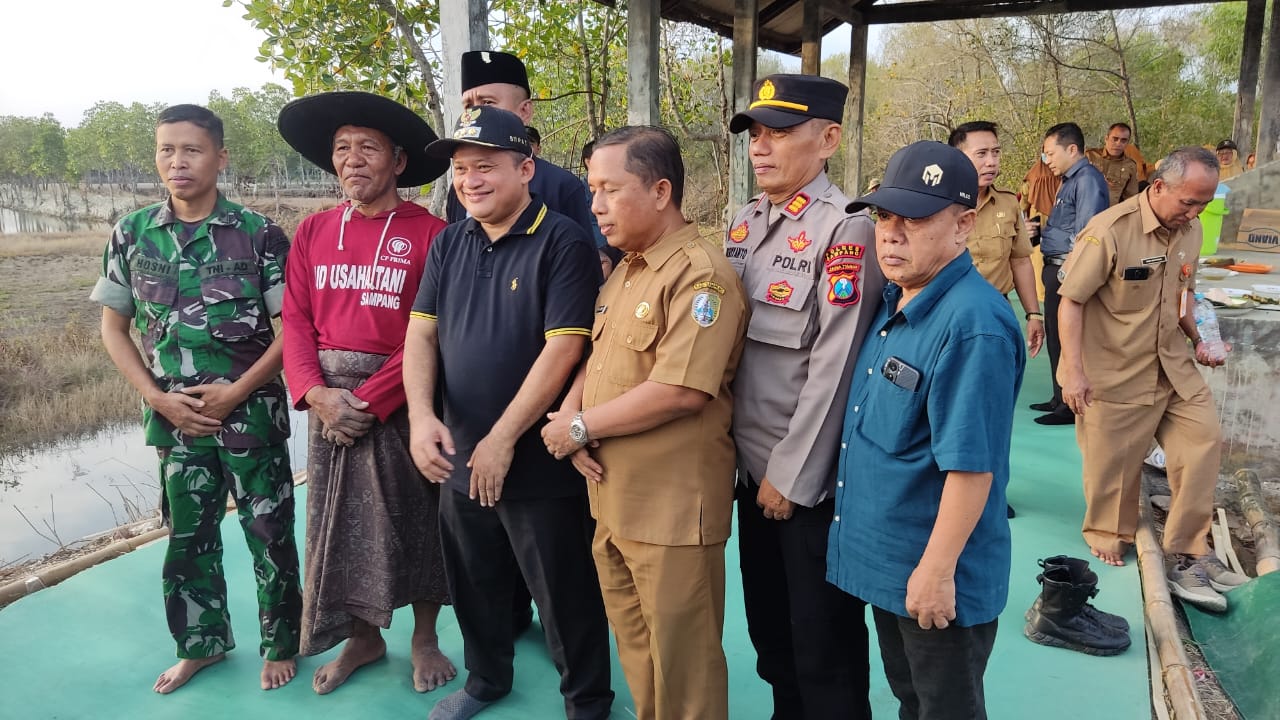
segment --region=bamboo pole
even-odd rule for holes
[[[1256,574],[1260,576],[1280,569],[1280,539],[1277,535],[1277,529],[1268,512],[1263,497],[1257,472],[1250,469],[1240,469],[1233,476],[1233,481],[1237,489],[1241,512],[1254,537],[1256,558]]]
[[[1178,720],[1208,720],[1195,688],[1194,676],[1182,644],[1175,617],[1176,612],[1167,585],[1163,552],[1155,537],[1149,494],[1144,482],[1140,498],[1140,522],[1135,538],[1144,599],[1144,613],[1160,658],[1161,672],[1172,714]]]
[[[26,577],[0,586],[0,608],[25,596],[59,583],[81,571],[105,561],[121,556],[153,541],[167,536],[169,529],[161,527],[136,536],[116,541],[104,548],[51,566]]]

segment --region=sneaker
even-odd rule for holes
[[[1175,556],[1175,562],[1167,572],[1168,585],[1172,594],[1197,607],[1210,612],[1225,612],[1227,608],[1227,599],[1212,587],[1205,570],[1195,557],[1180,554]]]
[[[1214,553],[1210,553],[1195,559],[1204,571],[1212,588],[1220,592],[1227,592],[1247,583],[1250,579],[1248,576],[1232,571],[1221,562]]]

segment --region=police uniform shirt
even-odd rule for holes
[[[1012,259],[1030,257],[1032,249],[1026,228],[1023,222],[1017,197],[1014,193],[991,187],[985,198],[980,199],[974,228],[966,244],[980,274],[1000,292],[1007,295],[1014,287]]]
[[[593,216],[590,210],[591,200],[585,185],[576,176],[556,164],[534,156],[535,173],[529,184],[529,193],[547,204],[551,210],[567,217],[577,223],[587,234],[588,241],[592,240],[593,226]],[[467,219],[468,213],[459,200],[454,188],[450,186],[446,206],[447,220],[452,223]]]
[[[1160,225],[1144,192],[1096,216],[1085,228],[1061,271],[1062,283],[1060,294],[1083,305],[1082,355],[1085,373],[1098,399],[1117,403],[1150,404],[1155,400],[1159,371],[1163,371],[1180,398],[1189,398],[1205,386],[1178,322],[1184,290],[1193,290],[1202,232],[1198,219],[1173,232]]]
[[[437,322],[445,424],[453,436],[457,451],[448,484],[455,492],[468,493],[471,470],[465,462],[510,404],[545,346],[546,339],[564,334],[588,335],[600,270],[598,256],[576,224],[536,200],[530,203],[507,234],[493,243],[475,219],[448,226],[432,243],[418,294],[410,316]],[[583,493],[583,479],[567,461],[558,461],[546,451],[539,432],[546,421],[539,421],[518,439],[503,493],[507,498],[562,497]]]
[[[1103,174],[1109,189],[1111,206],[1138,194],[1139,175],[1136,161],[1124,154],[1119,158],[1113,158],[1103,149],[1094,149],[1087,152],[1089,161]]]
[[[835,488],[835,464],[854,353],[879,305],[884,280],[875,257],[874,226],[866,212],[850,215],[844,210],[850,200],[822,172],[789,200],[774,207],[763,193],[741,210],[733,220],[724,246],[727,258],[742,278],[751,311],[746,344],[734,386],[734,437],[741,469],[757,484],[765,478],[790,501],[811,507],[833,495]]]
[[[730,388],[742,350],[747,313],[739,279],[722,254],[699,238],[696,224],[668,234],[642,253],[628,253],[600,291],[592,334],[592,350],[587,362],[582,408],[589,409],[607,402],[648,380],[698,390],[713,398],[703,409],[639,433],[602,439],[593,454],[604,469],[604,482],[587,484],[592,514],[613,533],[628,540],[666,546],[710,545],[725,542],[730,534],[734,473],[734,447],[730,432],[732,398]]]

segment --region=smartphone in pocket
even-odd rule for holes
[[[921,377],[920,372],[895,356],[891,356],[887,359],[882,367],[882,375],[896,385],[913,393],[917,389]]]

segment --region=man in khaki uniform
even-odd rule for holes
[[[1137,194],[1139,190],[1140,173],[1137,162],[1126,153],[1132,134],[1130,126],[1125,123],[1115,123],[1109,128],[1104,148],[1095,148],[1085,151],[1089,160],[1105,177],[1110,195],[1110,202],[1112,206]]]
[[[1031,358],[1038,354],[1045,336],[1044,318],[1040,310],[1031,258],[1032,247],[1016,194],[996,187],[993,182],[999,176],[1001,151],[996,124],[985,121],[973,121],[958,126],[951,132],[948,144],[962,151],[973,163],[978,174],[979,194],[974,229],[967,240],[967,246],[979,273],[1004,296],[1015,288],[1027,322],[1027,346]]]
[[[846,87],[833,79],[780,73],[757,81],[751,107],[731,118],[730,131],[750,133],[750,158],[761,193],[737,213],[724,244],[726,254],[743,281],[752,311],[742,360],[734,384],[734,438],[738,453],[737,491],[740,560],[748,630],[758,656],[757,671],[773,688],[775,718],[870,718],[865,604],[826,582],[825,542],[834,511],[835,465],[852,364],[872,316],[880,304],[884,280],[875,258],[874,225],[866,213],[847,214],[848,197],[825,175],[825,161],[839,149]]]
[[[591,510],[597,521],[593,549],[606,609],[616,637],[620,661],[640,720],[679,718],[720,720],[728,717],[727,666],[721,643],[724,609],[724,549],[730,532],[734,474],[730,387],[742,351],[747,312],[740,280],[719,250],[705,243],[680,211],[685,174],[677,141],[666,131],[651,127],[625,127],[603,136],[596,142],[589,171],[594,213],[608,242],[628,253],[601,290],[594,320],[592,349],[560,409],[543,430],[544,443],[556,457],[569,457],[588,481]]]
[[[1142,462],[1153,436],[1166,449],[1168,475],[1172,498],[1163,540],[1165,555],[1177,560],[1169,575],[1174,594],[1222,610],[1226,600],[1215,592],[1239,585],[1243,578],[1226,570],[1208,551],[1207,540],[1220,458],[1220,427],[1209,389],[1193,363],[1214,367],[1222,364],[1200,340],[1193,316],[1195,278],[1201,235],[1197,216],[1213,198],[1218,181],[1218,164],[1211,151],[1186,147],[1166,157],[1147,191],[1096,216],[1088,223],[1062,269],[1060,324],[1063,348],[1058,372],[1065,402],[1077,416],[1077,437],[1083,457],[1083,482],[1087,506],[1082,532],[1094,555],[1110,565],[1121,565],[1137,526]],[[1186,343],[1192,339],[1195,357]]]

